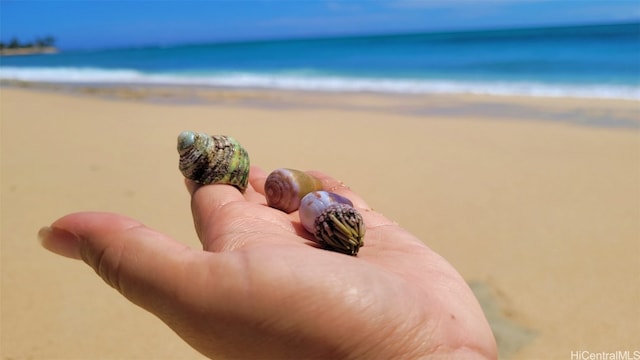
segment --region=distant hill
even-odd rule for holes
[[[4,56],[13,55],[28,55],[32,54],[55,53],[59,52],[54,45],[56,39],[52,36],[48,36],[43,38],[38,38],[32,43],[21,43],[17,38],[13,38],[9,43],[0,42],[0,55]]]

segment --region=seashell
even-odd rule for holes
[[[352,202],[348,199],[337,194],[325,191],[315,191],[306,195],[301,201],[299,212],[301,222],[305,229],[314,235],[315,239],[327,249],[355,256],[358,252],[360,247],[364,245],[363,238],[365,234],[365,228],[362,216],[353,206]]]
[[[220,135],[210,135],[203,133],[188,131],[183,131],[178,137],[177,149],[180,155],[179,168],[185,177],[201,184],[229,184],[234,186],[244,193],[247,187],[250,164],[247,151],[232,137]]]
[[[320,180],[304,172],[295,169],[279,168],[270,173],[265,182],[265,194],[268,206],[290,213],[299,209],[301,199],[310,192],[322,189],[322,184]]]

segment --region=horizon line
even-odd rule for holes
[[[236,39],[222,39],[207,41],[190,41],[178,42],[167,44],[151,43],[138,45],[119,45],[100,47],[84,47],[66,48],[63,46],[57,46],[58,51],[97,51],[120,50],[147,48],[161,48],[218,45],[250,44],[255,43],[309,41],[319,41],[339,39],[378,38],[400,36],[423,35],[446,35],[483,32],[518,31],[545,29],[579,28],[586,27],[598,27],[628,25],[636,25],[640,26],[640,18],[631,20],[623,20],[615,22],[589,22],[561,23],[538,25],[502,26],[493,26],[470,28],[435,29],[427,30],[411,30],[383,33],[379,32],[363,33],[322,34],[285,37],[258,38]]]

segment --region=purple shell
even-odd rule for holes
[[[327,207],[334,204],[345,204],[353,206],[353,203],[347,198],[331,192],[323,191],[313,191],[303,197],[301,203],[299,210],[299,214],[301,222],[305,229],[314,235],[315,231],[315,219],[322,214]]]

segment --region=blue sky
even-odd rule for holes
[[[640,20],[640,0],[390,0],[386,1],[364,0],[309,0],[249,1],[245,0],[173,1],[121,1],[77,0],[73,1],[53,0],[46,1],[0,0],[0,39],[6,43],[14,36],[24,42],[48,35],[54,36],[59,47],[63,49],[78,49],[208,42],[298,37],[453,30],[615,22]]]

